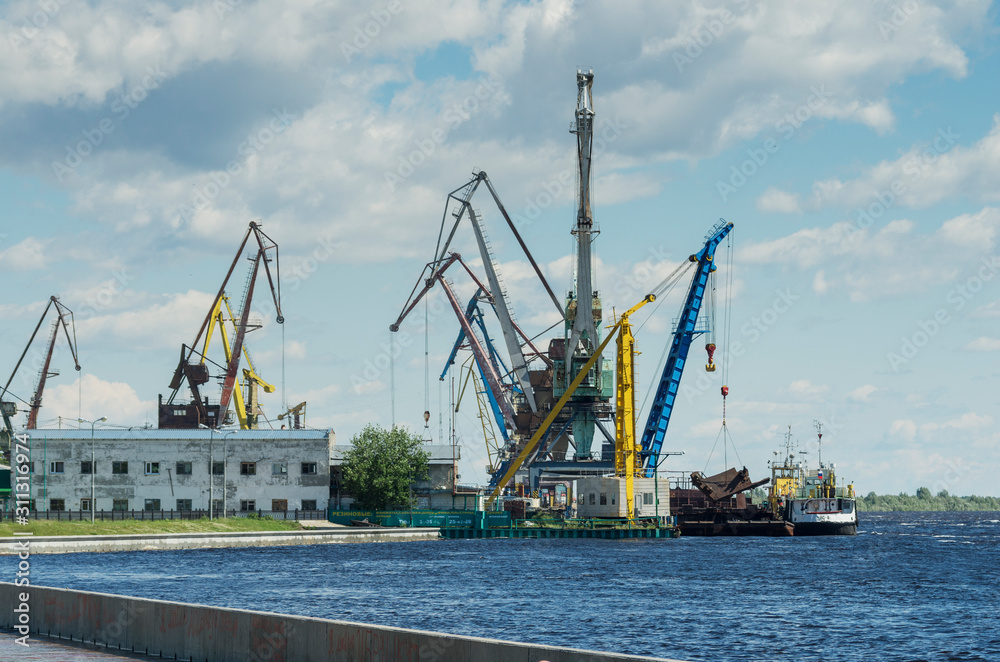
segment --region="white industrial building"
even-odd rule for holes
[[[44,429],[23,431],[28,434],[30,494],[34,510],[65,511],[90,511],[93,497],[96,511],[171,511],[208,511],[211,499],[213,511],[247,511],[326,510],[330,495],[330,460],[335,442],[334,431],[297,429],[263,430],[151,429],[111,430],[86,428],[56,430]]]
[[[626,486],[626,479],[618,477],[589,477],[576,480],[578,517],[587,518],[627,518],[631,516],[642,518],[665,517],[670,515],[669,505],[670,501],[669,480],[665,478],[633,478],[633,496],[634,502],[631,506],[627,503]]]

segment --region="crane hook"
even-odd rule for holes
[[[716,370],[716,366],[713,361],[714,355],[717,346],[713,343],[708,343],[705,348],[707,352],[708,356],[708,361],[705,367],[707,372],[713,372]]]

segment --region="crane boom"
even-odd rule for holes
[[[696,254],[689,257],[689,261],[698,265],[685,300],[678,325],[674,333],[670,349],[645,427],[642,439],[642,462],[647,474],[651,477],[658,462],[664,438],[670,419],[693,337],[698,316],[703,300],[709,275],[715,270],[714,259],[715,250],[732,229],[734,224],[721,220],[707,236],[703,249]]]
[[[30,402],[26,429],[36,429],[39,410],[41,406],[42,398],[48,376],[55,345],[61,326],[73,357],[76,372],[81,370],[78,357],[75,336],[75,325],[73,312],[60,302],[57,296],[52,295],[49,300],[24,350],[0,395],[0,401],[8,391],[10,385],[39,330],[44,322],[50,308],[55,307],[58,317],[54,320],[41,370],[39,374],[38,381]],[[74,326],[71,337],[70,333],[70,325]]]

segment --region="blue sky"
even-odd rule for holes
[[[82,2],[7,2],[0,7],[0,187],[6,206],[0,234],[0,270],[5,276],[1,332],[9,372],[52,293],[77,313],[82,389],[64,348],[55,359],[62,374],[48,382],[41,421],[107,416],[117,426],[155,421],[155,396],[166,391],[181,342],[191,342],[249,221],[257,218],[282,251],[284,329],[261,307],[267,324],[247,338],[263,376],[280,387],[263,405],[270,416],[307,399],[309,425],[334,427],[342,444],[369,422],[390,424],[390,385],[384,357],[389,328],[433,248],[447,193],[485,169],[554,288],[572,287],[574,192],[555,183],[575,166],[572,134],[576,68],[593,68],[596,120],[609,138],[595,157],[596,279],[608,311],[629,307],[699,245],[719,217],[734,222],[731,337],[744,351],[729,357],[727,423],[742,462],[760,477],[788,425],[803,445],[813,440],[815,420],[825,422],[824,455],[863,492],[938,491],[1000,495],[996,394],[1000,340],[1000,223],[997,10],[990,2],[703,2],[699,3],[441,2],[406,3]],[[430,353],[432,434],[438,437],[438,375],[458,327],[436,296],[426,334],[421,313],[403,323],[395,386],[396,421],[423,429],[425,336]],[[706,374],[698,342],[665,447],[686,452],[671,469],[723,469],[719,452],[708,457],[721,427],[720,373]],[[536,334],[554,322],[551,305],[488,200],[478,197],[521,323]],[[675,295],[641,318],[639,372],[645,398],[679,303]],[[464,482],[484,481],[485,456],[471,399],[457,414]],[[465,226],[454,246],[478,266],[472,232]],[[14,392],[27,399],[36,375],[32,368],[14,380]],[[472,295],[470,283],[455,280],[462,296]]]

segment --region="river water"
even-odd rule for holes
[[[31,571],[36,584],[547,644],[701,661],[902,660],[1000,661],[1000,513],[863,513],[857,537],[795,538],[683,538],[672,540],[475,540],[32,556]],[[13,577],[14,559],[0,558],[0,576]]]

